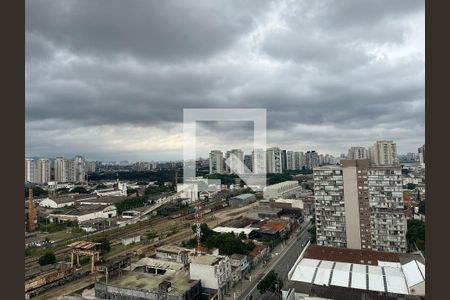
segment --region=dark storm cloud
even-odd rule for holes
[[[165,150],[175,156],[180,154],[182,108],[267,108],[268,143],[301,150],[309,146],[337,154],[356,144],[367,145],[380,138],[397,140],[400,151],[414,151],[424,141],[424,9],[422,1],[223,1],[26,1],[26,142],[28,155],[55,156],[56,149],[62,153],[85,152],[96,158],[120,156],[125,159],[152,157]],[[246,140],[253,126],[232,124],[199,124],[202,136],[220,137],[217,141]]]

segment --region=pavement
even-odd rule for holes
[[[273,249],[271,261],[264,265],[261,264],[249,273],[249,280],[243,279],[231,290],[230,295],[225,297],[226,300],[232,300],[236,299],[241,300],[247,300],[252,296],[254,300],[259,299],[277,299],[276,295],[270,292],[264,294],[260,294],[257,288],[258,283],[262,280],[264,276],[272,270],[276,272],[283,282],[286,282],[288,273],[295,262],[303,250],[302,244],[306,244],[309,239],[309,234],[307,231],[310,226],[309,219],[306,219],[304,223],[295,231],[293,232],[288,240],[283,242]]]

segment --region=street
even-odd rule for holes
[[[238,286],[246,286],[243,292],[238,296],[236,292],[236,299],[243,300],[248,300],[252,295],[253,299],[276,299],[276,295],[270,292],[264,294],[260,294],[257,288],[258,284],[266,274],[273,270],[277,273],[280,278],[285,282],[289,271],[304,248],[302,245],[307,243],[309,239],[309,235],[307,231],[310,226],[309,220],[305,220],[305,222],[297,231],[293,232],[289,240],[276,247],[272,252],[273,254],[278,253],[266,266],[259,266],[251,272],[252,277],[252,281],[244,280]]]

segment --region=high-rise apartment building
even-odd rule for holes
[[[287,170],[287,150],[281,150],[281,158],[282,170]]]
[[[286,169],[289,170],[295,170],[296,168],[295,160],[294,151],[287,151],[286,156],[287,161],[286,165]]]
[[[403,209],[401,172],[401,168],[395,165],[389,166],[371,166],[368,160],[342,160],[340,166],[329,166],[314,168],[314,182],[316,218],[317,244],[323,245],[390,252],[406,252],[406,221]]]
[[[311,151],[307,151],[305,155],[305,164],[307,169],[312,169],[319,166],[319,156],[317,152],[313,150]]]
[[[394,165],[398,163],[396,144],[392,141],[380,140],[382,141],[377,141],[374,145],[369,148],[369,157],[371,164],[376,165]]]
[[[256,174],[265,174],[267,169],[266,160],[266,152],[262,149],[256,149],[252,151],[252,159],[253,173]]]
[[[248,168],[249,172],[253,172],[253,164],[252,155],[247,154],[249,155],[244,155],[244,165]]]
[[[353,160],[356,159],[368,159],[368,150],[364,147],[357,146],[355,147],[351,147],[348,151],[347,159]]]
[[[51,168],[50,164],[50,160],[45,158],[41,158],[36,161],[35,181],[33,182],[37,183],[42,184],[49,182],[51,180],[50,176]]]
[[[267,173],[282,173],[283,169],[282,170],[281,150],[277,147],[271,147],[273,148],[268,148],[266,153],[267,165]]]
[[[315,203],[317,244],[322,245],[340,247],[346,247],[347,245],[345,218],[346,218],[344,200],[343,172],[339,166],[328,166],[324,167],[317,167],[313,169]]]
[[[231,159],[229,161],[230,165],[226,164],[225,163],[226,173],[231,174],[231,173],[238,174],[243,174],[244,172],[244,168],[243,151],[240,149],[233,149],[231,150],[226,152],[226,159],[227,161],[230,157]]]
[[[422,164],[426,163],[425,162],[425,143],[422,147],[418,148],[418,152],[419,162]]]
[[[223,158],[223,152],[219,150],[212,150],[209,154],[209,173],[212,174],[222,174],[223,172],[224,161]]]
[[[74,181],[77,182],[85,182],[86,180],[86,173],[85,158],[81,156],[77,155],[73,160],[74,164]]]
[[[54,164],[55,180],[55,181],[60,182],[67,182],[67,175],[65,159],[62,157],[57,157],[55,160]]]
[[[300,170],[304,167],[306,167],[305,161],[305,157],[303,152],[294,152],[294,167],[296,170]]]
[[[33,159],[25,159],[25,182],[29,182],[32,183],[36,182],[36,161]]]

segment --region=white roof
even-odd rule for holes
[[[317,285],[324,285],[328,286],[328,285],[330,278],[332,268],[334,264],[332,261],[324,261],[322,260],[319,267],[317,269],[316,275],[313,283]]]
[[[332,280],[331,281],[331,285],[339,286],[344,287],[349,287],[350,270],[351,264],[346,263],[336,262],[333,272]]]
[[[367,289],[366,274],[366,265],[357,264],[353,264],[352,272],[351,285],[352,288],[363,289]]]
[[[230,233],[234,232],[235,234],[239,234],[242,232],[247,235],[251,232],[255,230],[258,230],[258,228],[254,228],[250,227],[242,228],[226,227],[218,226],[220,227],[213,228],[213,231],[221,233]]]
[[[330,285],[375,291],[386,292],[401,294],[409,294],[408,289],[401,265],[394,263],[390,264],[393,266],[377,266],[337,262],[305,258],[301,260],[294,270],[290,280],[316,284],[317,285]],[[418,264],[416,269],[419,270]]]
[[[378,266],[389,267],[393,267],[400,268],[401,266],[401,264],[396,262],[390,262],[382,261],[378,261]]]
[[[405,277],[403,273],[401,268],[385,267],[384,266],[385,277],[388,291],[390,292],[402,294],[408,294],[408,286],[407,288]]]
[[[369,279],[369,290],[381,291],[384,292],[385,290],[384,284],[382,267],[378,266],[370,266],[368,267]]]
[[[302,260],[301,260],[294,271],[293,276],[292,274],[291,280],[304,282],[311,283],[317,266],[319,264],[320,260],[310,259],[306,258]]]
[[[421,282],[425,281],[425,265],[415,260],[414,260],[402,266],[402,269],[406,279],[407,284],[409,288]]]

